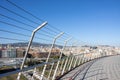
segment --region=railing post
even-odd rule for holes
[[[25,55],[23,59],[23,61],[21,65],[20,70],[22,70],[24,66],[25,60],[26,62],[27,55],[29,50],[34,37],[35,33],[42,28],[48,23],[46,22],[45,22],[40,25],[40,26],[33,30],[32,34],[31,35],[30,40],[28,44],[28,46],[26,50]],[[21,73],[22,72],[18,73],[17,80],[20,80]]]
[[[61,71],[64,64],[64,62],[66,58],[64,60],[63,58],[60,68]]]
[[[68,39],[64,41],[64,45],[62,51],[60,52],[60,56],[58,61],[57,64],[56,68],[54,72],[52,80],[54,80],[56,75],[57,70],[61,59],[62,57],[62,55],[67,43],[71,38],[72,37],[68,38]]]
[[[90,59],[90,53],[88,53],[89,55],[87,57],[87,61],[91,60]]]
[[[63,69],[61,74],[62,76],[64,72],[68,61],[69,55],[66,59]]]
[[[79,66],[80,60],[80,58],[81,54],[79,54],[78,58],[77,62],[78,61],[76,65],[77,66]]]
[[[81,58],[80,64],[83,64],[84,53],[82,53]]]
[[[74,64],[76,59],[75,56],[74,54],[74,56],[72,66],[72,68],[74,68]]]
[[[92,54],[91,52],[90,60],[92,60]]]
[[[69,71],[69,67],[71,63],[72,57],[70,54],[69,59],[67,67],[68,72]]]
[[[70,56],[70,62],[68,67],[68,71],[71,70],[69,69],[71,64],[72,58],[71,54]]]
[[[62,71],[61,75],[63,75],[64,72],[68,61],[68,58],[71,56],[68,56],[65,62],[65,64]],[[75,43],[73,43],[71,47],[71,51],[72,50],[73,44]],[[75,44],[77,42],[76,40]],[[69,71],[69,68],[68,69]]]
[[[57,39],[63,35],[65,33],[62,32],[56,36],[53,40],[53,42],[51,48],[47,57],[46,62],[47,63],[51,54],[52,50]],[[46,69],[47,65],[45,64],[41,75],[40,80],[42,80]]]
[[[74,61],[73,68],[75,68],[75,65],[77,60],[76,56],[78,55],[75,55],[75,60]]]
[[[33,79],[35,72],[36,74],[36,66],[33,71],[32,79],[30,80],[34,80],[34,77]]]
[[[51,74],[54,64],[53,62],[52,65],[48,76],[48,80],[49,80]]]
[[[80,65],[81,61],[81,54],[80,54],[79,58],[78,67]]]
[[[74,64],[74,68],[75,68],[77,63],[78,58],[78,54],[76,57],[76,60]]]
[[[84,62],[85,53],[83,53],[83,55],[81,63],[83,64]]]
[[[69,71],[71,69],[74,57],[73,55],[71,61],[69,68]]]
[[[90,60],[91,62],[92,53],[90,53]]]
[[[70,65],[68,69],[69,71],[71,68],[73,60],[73,56],[71,56],[71,60]],[[72,50],[73,45],[78,41],[76,41],[72,43],[71,48],[71,52]]]
[[[76,66],[77,62],[79,58],[78,59],[78,55],[74,56],[77,58],[75,58],[74,69]]]
[[[84,55],[84,61],[85,63],[87,59],[86,58],[86,52]]]

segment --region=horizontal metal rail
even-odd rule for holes
[[[58,61],[60,61],[64,59],[67,57],[61,59],[61,60],[57,59],[59,60],[54,60],[51,62],[46,62],[48,63],[45,62],[41,64],[37,64],[33,66],[30,66],[26,68],[23,68],[21,71],[20,69],[13,71],[1,74],[0,73],[0,78],[3,77],[7,76],[21,72],[27,71],[35,68],[36,67],[44,66],[45,64],[49,64],[54,63]]]

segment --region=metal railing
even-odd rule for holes
[[[38,64],[31,66],[25,67],[21,69],[17,69],[17,70],[1,74],[0,73],[0,78],[14,74],[21,73],[21,74],[30,72],[34,75],[30,76],[32,75],[28,75],[32,78],[29,79],[35,80],[33,79],[36,78],[40,80],[41,80],[41,77],[40,76],[43,75],[43,77],[42,80],[46,79],[49,80],[54,80],[60,77],[61,76],[62,76],[68,72],[81,65],[89,61],[99,58],[110,55],[111,54],[106,55],[102,55],[97,53],[99,55],[96,55],[96,53],[88,53],[92,55],[90,56],[87,55],[89,54],[83,53],[81,54],[73,55],[68,55],[70,56],[62,57],[60,60],[60,58],[56,60],[54,60],[50,62],[46,62],[39,64]],[[44,69],[43,65],[44,67],[46,64],[46,70],[45,68],[44,73],[47,71],[48,73],[48,75],[44,74],[44,75],[42,74],[42,70],[40,71],[36,70],[40,68],[38,67],[43,67]],[[41,72],[41,74],[37,74],[40,72]],[[48,69],[47,67],[48,65],[49,67]],[[35,77],[38,76],[40,77]],[[58,63],[59,61],[59,65]]]
[[[38,80],[54,80],[59,78],[68,72],[81,65],[86,62],[105,56],[111,55],[113,54],[106,54],[106,53],[105,49],[100,49],[103,51],[96,50],[96,52],[94,52],[94,50],[85,49],[82,51],[80,51],[81,49],[78,41],[74,40],[74,38],[68,34],[63,31],[62,31],[48,23],[43,20],[42,20],[23,8],[20,7],[14,3],[8,0],[3,1],[3,3],[12,7],[8,7],[4,5],[0,5],[0,12],[1,10],[0,17],[0,26],[4,26],[0,28],[0,59],[4,59],[5,60],[0,60],[0,62],[4,62],[6,63],[1,63],[0,67],[6,67],[10,66],[11,71],[5,70],[1,70],[0,78],[6,77],[7,76],[11,76],[15,74],[15,79],[17,76],[17,80],[20,80],[23,76],[29,80],[29,79],[33,80],[37,79]],[[13,63],[9,61],[11,60],[15,61],[18,57],[18,62],[13,62],[14,64]],[[11,70],[11,66],[15,66],[16,68]],[[12,49],[15,51],[10,53],[12,54],[9,54]],[[13,10],[14,7],[16,11]],[[89,50],[89,52],[84,51]],[[32,55],[32,57],[28,57]],[[37,28],[35,27],[38,26]],[[15,58],[14,60],[12,59]],[[3,73],[1,72],[4,71]]]

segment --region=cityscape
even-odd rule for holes
[[[0,49],[0,62],[1,74],[6,72],[7,70],[9,73],[9,69],[10,71],[14,70],[13,71],[20,68],[20,63],[21,65],[25,54],[25,51],[27,47],[28,46],[20,47],[16,45],[17,46],[12,46],[9,44],[5,46],[5,43],[3,47],[1,44]],[[119,55],[120,53],[120,47],[109,46],[107,45],[91,46],[83,45],[85,46],[74,46],[71,51],[71,47],[68,46],[64,51],[64,56],[68,56],[72,54],[73,55],[78,55],[78,53],[81,54],[85,54],[84,57],[84,59],[89,60],[90,58],[94,58],[98,56],[104,56]],[[27,58],[28,63],[25,64],[25,66],[28,66],[33,65],[31,62],[32,61],[37,64],[41,64],[45,61],[50,50],[50,47],[44,46],[39,46],[39,47],[35,45],[33,46],[32,46],[28,53],[28,60]],[[62,49],[62,47],[58,46],[59,47],[54,47],[52,50],[51,54],[51,58],[50,58],[51,60],[58,59],[60,54],[60,52]],[[30,79],[30,72],[32,75],[32,72],[30,71],[26,71],[28,72],[24,72],[24,75],[28,77],[25,78]],[[22,45],[25,44],[27,43],[22,43]],[[2,78],[3,80],[5,79],[3,78]],[[13,75],[12,77],[14,78]],[[30,61],[30,63],[28,62]],[[38,78],[39,80],[39,77]]]

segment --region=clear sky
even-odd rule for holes
[[[81,41],[87,42],[93,44],[118,45],[120,45],[120,6],[120,0],[9,0],[20,6],[26,10],[27,10],[38,17],[44,20],[48,21],[48,22],[61,30],[70,34]],[[1,0],[0,5],[5,5],[3,6],[9,7],[7,3],[3,0],[3,3],[2,0]],[[18,10],[17,12],[19,12]]]

